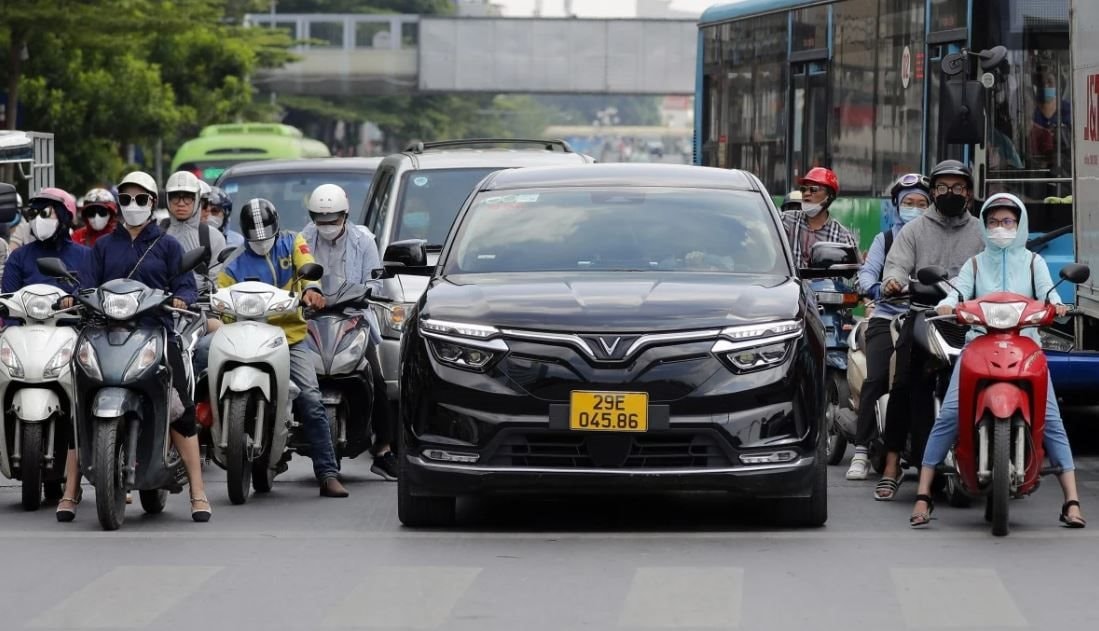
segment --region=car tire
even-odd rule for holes
[[[398,452],[398,518],[404,526],[414,528],[449,527],[454,525],[456,518],[456,497],[427,497],[413,495],[406,457],[407,452],[404,448],[403,441]]]
[[[824,431],[821,432],[822,439],[818,441],[817,451],[814,466],[814,480],[810,496],[805,498],[793,498],[778,500],[775,506],[776,523],[781,526],[794,527],[817,528],[825,525],[828,515],[827,505],[828,487],[827,477],[828,473],[827,454]]]

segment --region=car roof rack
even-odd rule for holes
[[[574,149],[563,139],[534,139],[512,138],[475,138],[473,139],[463,139],[426,142],[415,142],[408,145],[405,151],[419,154],[432,149],[467,148],[474,148],[486,145],[508,144],[523,145],[539,145],[547,151],[559,150],[565,153],[574,153]]]

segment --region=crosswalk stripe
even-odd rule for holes
[[[636,570],[619,621],[619,626],[651,628],[734,628],[740,625],[744,571],[741,567],[643,567]]]
[[[30,622],[29,627],[79,629],[102,628],[110,629],[141,628],[186,599],[222,568],[205,566],[118,566],[67,597],[56,606],[44,612]]]
[[[909,628],[958,628],[969,629],[987,627],[1026,627],[1028,623],[1016,606],[996,572],[991,569],[942,568],[895,568],[890,570],[905,622]]]
[[[365,569],[366,578],[353,588],[347,596],[331,610],[323,623],[327,626],[343,627],[428,629],[439,627],[447,621],[453,608],[481,572],[480,567],[410,567],[406,566],[380,567]]]

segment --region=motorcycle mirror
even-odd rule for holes
[[[37,260],[37,266],[39,271],[46,276],[53,278],[64,279],[78,285],[78,281],[69,271],[61,259],[53,257],[42,258]]]
[[[13,185],[6,183],[0,183],[0,223],[9,223],[14,220],[18,211],[18,199],[16,189]]]
[[[1060,271],[1059,275],[1061,279],[1076,284],[1081,284],[1087,281],[1090,277],[1090,269],[1087,265],[1076,263],[1072,263],[1064,266]]]
[[[240,247],[235,246],[223,248],[220,252],[217,257],[217,262],[223,264],[228,260],[236,255],[240,251]]]
[[[313,281],[317,281],[321,279],[323,275],[324,267],[316,263],[306,263],[299,268],[298,273],[298,277],[300,280]]]
[[[917,271],[917,278],[922,284],[932,285],[948,279],[948,275],[945,269],[939,266],[928,266]]]
[[[179,267],[177,271],[177,277],[190,272],[196,268],[204,261],[208,259],[208,248],[201,246],[184,253],[180,261]]]

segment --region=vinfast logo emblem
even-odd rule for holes
[[[613,342],[607,343],[609,338],[601,337],[599,339],[600,344],[607,356],[613,356],[616,348],[621,341],[621,337],[617,337],[613,338]]]
[[[626,336],[604,335],[602,336],[589,336],[584,338],[596,359],[606,361],[623,360],[631,346],[640,336]]]

